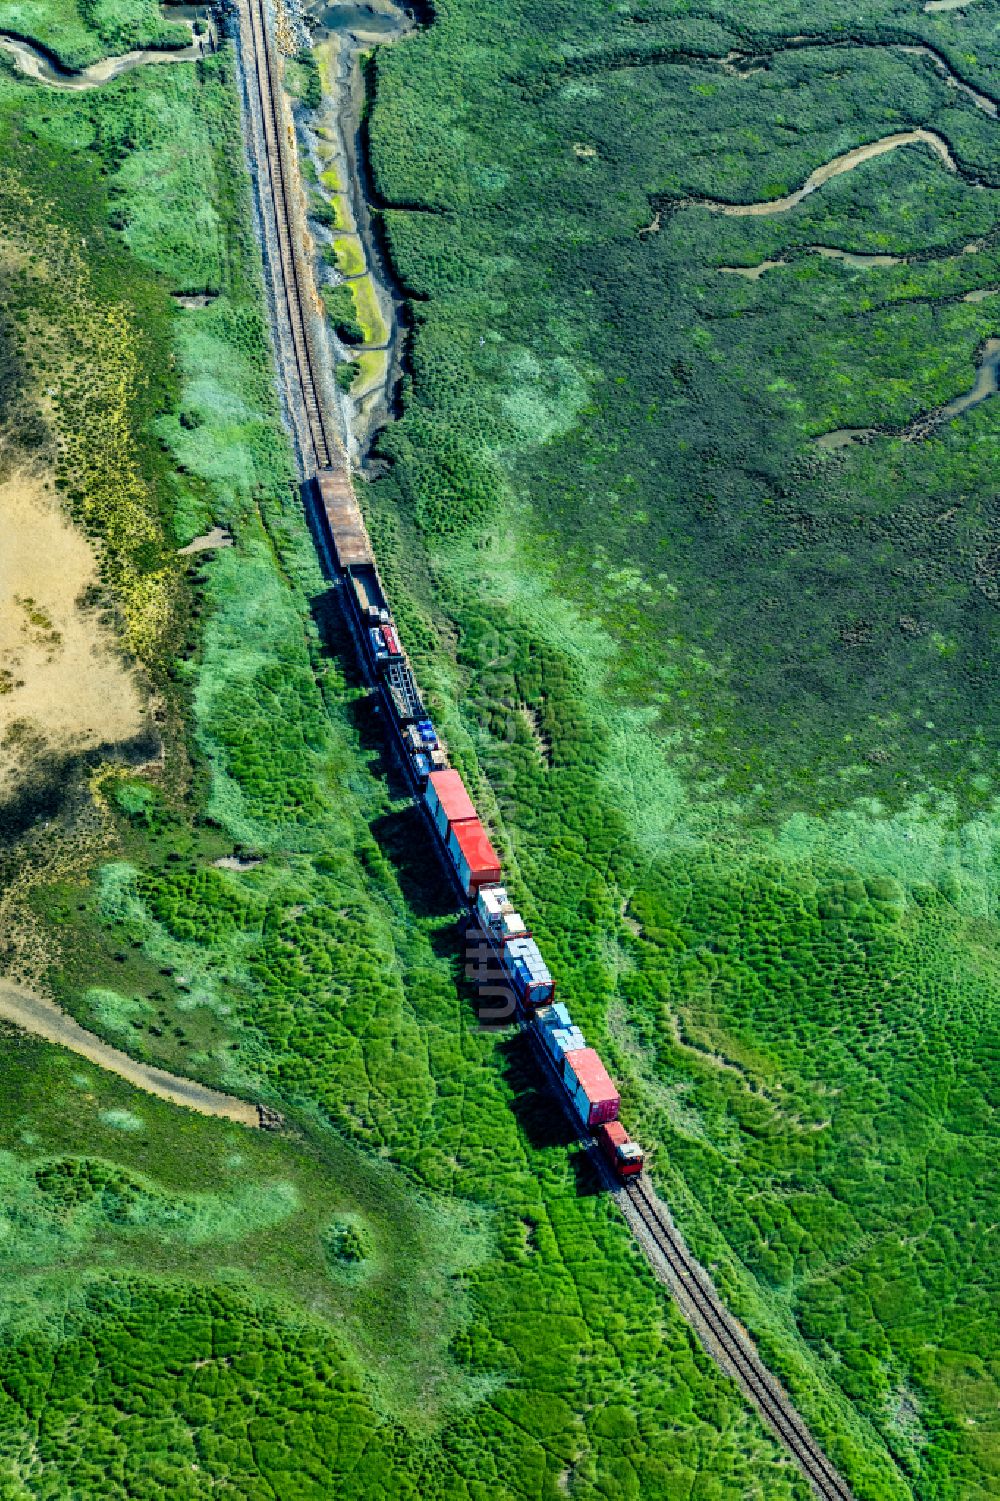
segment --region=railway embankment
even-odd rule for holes
[[[346,465],[345,434],[338,416],[325,315],[313,273],[302,178],[298,163],[295,131],[279,79],[276,49],[264,41],[270,37],[268,14],[259,0],[241,0],[229,13],[243,110],[247,161],[253,188],[255,219],[262,250],[267,295],[278,374],[278,393],[303,479],[323,467]]]

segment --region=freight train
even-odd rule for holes
[[[424,810],[454,884],[458,888],[500,983],[491,989],[510,997],[510,1016],[524,1026],[545,1069],[557,1085],[581,1130],[595,1137],[602,1155],[620,1180],[643,1172],[644,1153],[618,1120],[620,1097],[596,1050],[590,1048],[563,1001],[556,1001],[556,983],[533,937],[511,901],[502,880],[501,863],[458,771],[448,765],[447,753],[424,706],[393,619],[347,469],[320,471],[312,481],[312,499],[343,586],[348,616],[365,670],[379,691],[389,727],[415,797]]]

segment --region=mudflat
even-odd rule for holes
[[[0,486],[0,523],[4,540],[0,555],[0,793],[9,793],[26,771],[29,760],[40,750],[82,752],[100,745],[120,743],[138,734],[144,722],[143,694],[137,679],[116,652],[112,636],[88,601],[87,591],[98,584],[97,562],[88,541],[65,516],[54,493],[41,476],[19,473]]]

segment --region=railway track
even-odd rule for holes
[[[240,0],[241,41],[251,137],[255,139],[259,203],[276,320],[275,341],[291,408],[305,417],[299,443],[305,480],[318,470],[346,467],[346,455],[323,409],[321,367],[310,336],[307,314],[313,284],[297,251],[297,219],[293,172],[285,131],[275,53],[265,0]],[[710,1353],[732,1374],[823,1501],[854,1501],[851,1491],[815,1441],[789,1399],[719,1299],[705,1271],[697,1264],[644,1178],[622,1186],[609,1174],[591,1138],[581,1131],[564,1098],[556,1073],[554,1092],[618,1203],[655,1270],[676,1290],[678,1302],[691,1319]],[[533,1048],[543,1071],[553,1071],[544,1049]]]
[[[821,1501],[855,1501],[853,1493],[814,1439],[786,1393],[765,1366],[751,1343],[721,1302],[708,1274],[694,1259],[678,1230],[673,1226],[645,1176],[623,1183],[611,1173],[590,1135],[581,1128],[560,1087],[558,1074],[532,1028],[524,1028],[531,1041],[533,1055],[578,1140],[583,1144],[596,1171],[616,1198],[634,1235],[638,1224],[662,1261],[681,1311],[687,1314],[709,1352],[730,1373],[755,1406],[767,1426],[792,1457]],[[637,1238],[656,1272],[656,1262],[638,1234]]]
[[[306,480],[313,471],[341,466],[345,459],[323,409],[319,362],[310,337],[307,315],[309,285],[296,249],[296,220],[292,170],[285,131],[276,57],[265,0],[245,0],[241,7],[248,47],[244,47],[247,89],[261,125],[262,151],[258,154],[259,194],[262,215],[269,219],[276,253],[268,257],[277,316],[286,324],[294,368],[291,373],[301,398],[306,430],[302,457]]]
[[[822,1501],[853,1501],[852,1492],[814,1439],[788,1398],[722,1304],[701,1267],[695,1262],[678,1232],[666,1219],[660,1205],[643,1178],[621,1188],[621,1196],[627,1200],[689,1302],[695,1316],[730,1371],[757,1408],[767,1425],[791,1455]]]

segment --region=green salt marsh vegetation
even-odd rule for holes
[[[128,660],[149,701],[153,744],[38,767],[3,829],[4,967],[23,982],[48,987],[79,1020],[141,1057],[271,1104],[287,1121],[277,1140],[188,1116],[14,1033],[0,1038],[0,1068],[12,1107],[1,1147],[13,1219],[4,1246],[14,1269],[30,1265],[0,1344],[0,1472],[13,1494],[304,1496],[522,1497],[673,1492],[704,1498],[766,1486],[769,1497],[805,1497],[803,1483],[671,1307],[569,1141],[517,1040],[481,1033],[464,984],[454,913],[417,822],[379,761],[379,739],[310,541],[277,408],[229,50],[198,65],[136,72],[104,89],[70,97],[0,76],[0,126],[11,146],[7,259],[12,274],[32,263],[9,308],[25,410],[38,416],[33,463],[50,465],[68,509],[86,528],[101,569],[96,602],[121,639],[135,620]],[[67,308],[85,325],[112,326],[136,377],[118,382],[122,419],[113,453],[84,443],[103,367],[85,343],[64,375]],[[112,473],[144,518],[140,552],[108,487]],[[222,526],[233,546],[182,557],[175,550]],[[73,379],[57,407],[40,400],[50,382]],[[71,260],[38,252],[73,243]]]
[[[917,14],[910,5],[822,6],[804,20],[792,7],[659,6],[636,13],[451,5],[416,41],[378,53],[369,131],[383,223],[415,316],[403,417],[378,442],[393,471],[369,493],[373,527],[407,598],[405,628],[456,755],[497,824],[519,896],[579,1018],[608,1053],[675,1213],[862,1494],[991,1496],[997,1484],[994,1283],[996,980],[996,605],[992,463],[1000,407],[988,400],[915,442],[896,434],[973,386],[978,357],[997,329],[996,77],[987,12]],[[827,162],[866,143],[916,129],[935,132],[951,157],[921,143],[896,148],[826,183],[790,212],[733,219],[704,205],[781,199]],[[840,1392],[893,1462],[864,1476],[838,1444],[826,1386]],[[839,427],[875,428],[870,442],[833,452],[815,440]],[[859,264],[821,251],[889,257],[892,264]],[[773,263],[755,280],[724,273]]]
[[[391,473],[364,489],[376,547],[427,697],[498,838],[517,894],[575,1012],[624,1085],[625,1111],[680,1222],[861,1497],[988,1497],[996,1490],[995,1125],[990,1108],[996,1037],[994,566],[989,475],[998,411],[990,400],[916,444],[888,433],[971,386],[977,350],[993,333],[996,278],[995,121],[901,43],[930,42],[963,80],[991,89],[988,20],[869,5],[862,24],[831,2],[812,15],[816,46],[781,48],[802,24],[790,7],[615,14],[462,1],[376,63],[369,133],[383,222],[414,319],[401,419],[379,441]],[[29,1099],[10,1145],[12,1193],[27,1195],[22,1262],[36,1243],[71,1245],[88,1273],[84,1292],[57,1327],[43,1298],[3,1346],[7,1473],[52,1494],[198,1493],[203,1471],[223,1493],[321,1495],[330,1455],[343,1495],[461,1496],[804,1495],[803,1486],[656,1287],[566,1137],[516,1041],[477,1030],[451,907],[418,821],[401,798],[308,536],[276,408],[229,53],[205,63],[137,74],[86,96],[57,96],[2,74],[0,112],[15,167],[7,194],[18,400],[103,563],[101,607],[124,638],[156,710],[162,770],[124,755],[43,775],[4,830],[4,881],[19,897],[3,963],[52,988],[78,1018],[146,1059],[278,1106],[303,1139],[256,1147],[245,1195],[142,1156],[153,1103],[111,1083],[50,1142]],[[395,1210],[426,1231],[426,1203],[457,1227],[423,1326],[398,1267],[367,1305],[379,1244],[358,1172],[328,1201],[322,1165],[331,1134],[391,1166]],[[698,200],[778,198],[857,144],[919,127],[947,138],[957,169],[918,144],[863,163],[782,216],[728,219]],[[84,441],[108,348],[125,352],[116,466]],[[174,1269],[142,1225],[167,1222],[211,1229]],[[316,1203],[298,1223],[266,1185],[308,1173]],[[393,1371],[369,1359],[394,1294],[404,1310]],[[76,369],[63,371],[60,334],[104,321],[115,344],[80,343]],[[814,438],[854,424],[887,429],[865,446],[824,453]],[[178,560],[174,549],[220,525],[234,546]],[[894,256],[895,266],[850,265],[814,248]],[[72,244],[24,276],[24,246]],[[134,1412],[136,1370],[156,1371],[156,1397]],[[38,404],[54,374],[67,385],[56,412]],[[232,1128],[196,1123],[220,1154]],[[722,272],[782,260],[754,282]],[[177,307],[169,293],[206,293],[207,307]]]
[[[184,47],[190,44],[190,29],[170,19],[168,10],[154,0],[29,0],[6,0],[0,7],[0,31],[7,31],[37,43],[55,55],[65,67],[79,69],[108,56],[116,56],[141,47]]]

